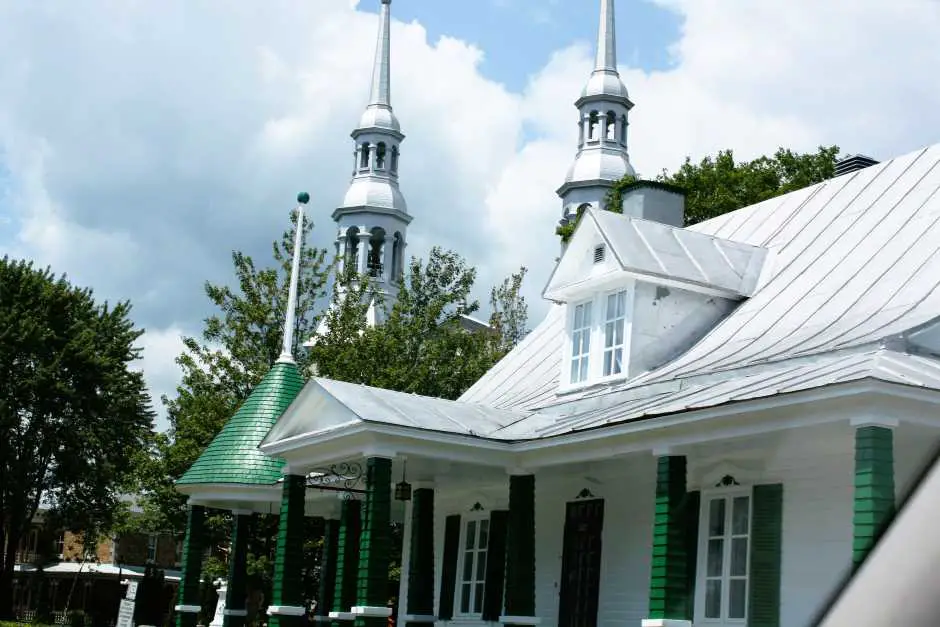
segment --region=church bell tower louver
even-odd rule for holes
[[[601,209],[605,196],[615,183],[626,175],[636,175],[630,162],[627,145],[628,115],[633,106],[617,69],[614,0],[601,0],[595,67],[575,105],[579,112],[579,131],[578,148],[574,161],[568,171],[564,183],[556,192],[562,200],[563,208],[562,224],[572,221],[579,211],[588,206]]]
[[[340,272],[352,265],[359,274],[369,276],[377,293],[389,304],[395,299],[404,269],[407,228],[412,219],[399,186],[400,146],[405,137],[391,105],[390,88],[390,0],[382,0],[372,80],[370,100],[358,126],[351,134],[355,144],[355,153],[351,183],[340,206],[331,214],[337,226],[336,251],[340,261]],[[375,307],[376,316],[381,316],[383,307]]]

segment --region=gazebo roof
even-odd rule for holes
[[[274,485],[282,476],[283,461],[263,454],[257,447],[303,387],[304,380],[296,364],[289,362],[279,362],[274,365],[187,472],[177,481],[177,485],[214,484],[235,484]]]

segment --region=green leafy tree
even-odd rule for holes
[[[318,373],[325,377],[427,396],[455,399],[489,369],[515,339],[508,339],[503,343],[491,333],[468,332],[462,323],[462,316],[469,316],[480,308],[479,302],[470,298],[477,272],[457,253],[436,247],[430,251],[427,262],[414,258],[400,284],[397,299],[392,303],[379,303],[385,313],[385,320],[381,325],[370,327],[365,324],[371,290],[366,281],[346,275],[341,283],[347,285],[346,297],[327,316],[329,333],[318,341],[310,352]],[[518,289],[511,278],[496,290],[499,302],[506,301],[511,306],[505,317],[512,325],[507,332],[520,336],[525,325],[525,304],[518,297]],[[517,276],[520,285],[525,270]]]
[[[219,312],[207,318],[201,338],[183,337],[185,351],[176,360],[183,373],[175,398],[163,398],[170,424],[169,433],[159,437],[154,457],[141,461],[141,476],[149,478],[144,485],[147,495],[143,524],[155,529],[183,529],[185,525],[185,498],[175,490],[173,482],[185,473],[276,361],[281,351],[295,233],[297,223],[294,215],[291,228],[272,244],[275,266],[259,268],[251,257],[238,251],[231,253],[238,288],[206,283],[206,295]],[[325,249],[304,246],[302,253],[298,286],[299,295],[294,333],[294,353],[301,371],[305,372],[309,362],[301,344],[315,329],[318,303],[326,294],[331,264]],[[228,517],[214,517],[210,528],[227,531]],[[308,219],[304,226],[304,240],[308,237],[313,225]]]
[[[818,183],[833,177],[839,148],[835,146],[821,147],[814,153],[797,153],[781,147],[771,156],[764,156],[748,161],[736,162],[731,149],[720,151],[713,157],[708,155],[696,164],[688,157],[674,174],[665,170],[656,177],[656,181],[679,187],[686,191],[685,220],[687,225],[698,223],[741,208]],[[638,180],[628,175],[616,183],[606,196],[604,209],[619,213],[623,210],[621,202],[623,192]],[[570,223],[557,227],[556,232],[563,242],[567,242],[581,217],[579,213]]]
[[[153,433],[153,414],[142,374],[131,367],[140,357],[140,348],[135,345],[142,333],[129,319],[131,305],[125,301],[113,306],[96,303],[91,290],[72,286],[63,275],[57,279],[49,269],[39,270],[29,263],[4,257],[0,262],[0,434],[0,547],[6,547],[0,554],[0,619],[12,617],[12,578],[16,549],[42,502],[51,508],[50,517],[75,530],[109,527],[137,454],[146,447]]]
[[[714,157],[707,156],[696,165],[688,158],[676,172],[671,174],[665,171],[657,179],[683,188],[686,192],[686,223],[693,224],[710,219],[719,215],[821,182],[834,176],[836,159],[839,151],[837,146],[821,147],[814,153],[799,154],[780,147],[773,156],[763,156],[751,161],[735,162],[732,149],[721,151]]]
[[[495,332],[496,350],[500,357],[506,354],[528,334],[528,306],[521,292],[523,281],[528,271],[526,267],[520,267],[519,271],[509,276],[498,286],[492,288],[490,298],[491,313],[489,323]]]

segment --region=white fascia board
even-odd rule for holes
[[[903,399],[935,406],[940,405],[940,391],[879,381],[864,380],[668,415],[644,417],[624,423],[539,439],[504,441],[376,423],[364,423],[335,430],[327,434],[310,434],[266,445],[264,452],[270,455],[276,446],[279,456],[300,467],[319,465],[378,453],[374,447],[384,447],[381,453],[390,456],[404,454],[497,467],[541,467],[608,457],[665,446],[674,446],[770,432],[828,422],[847,421],[847,417],[839,413],[823,414],[808,418],[801,415],[783,416],[773,420],[738,422],[740,416],[805,404],[865,395]],[[940,419],[905,417],[903,421],[940,427]],[[702,424],[711,421],[715,423],[713,429]],[[688,427],[693,425],[695,433],[689,433]]]

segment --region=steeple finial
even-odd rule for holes
[[[309,193],[303,192],[297,195],[297,220],[295,236],[291,271],[289,282],[289,290],[283,335],[282,351],[277,361],[279,363],[294,363],[293,350],[293,336],[296,317],[298,283],[303,240],[304,218],[303,208],[309,201]]]
[[[617,72],[616,49],[616,34],[614,0],[601,0],[600,14],[595,71],[610,71]]]
[[[390,8],[391,0],[381,0],[380,24],[377,41],[373,71],[370,104],[373,105],[390,106]]]

